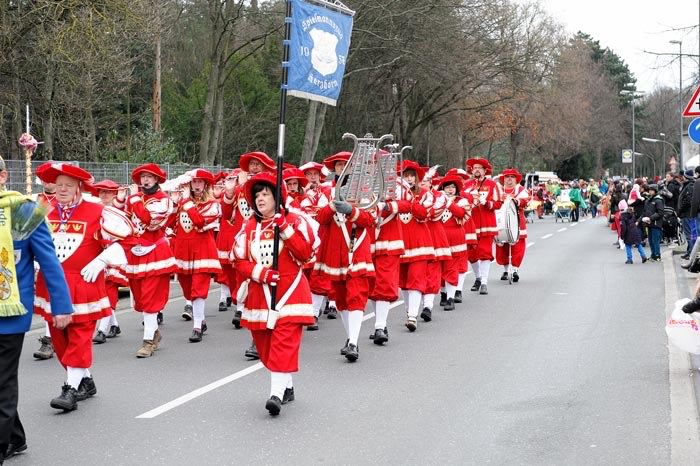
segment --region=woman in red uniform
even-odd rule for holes
[[[235,241],[233,252],[236,270],[249,282],[241,324],[250,330],[261,361],[271,374],[270,397],[266,403],[266,408],[271,415],[279,414],[282,404],[294,400],[292,373],[298,371],[299,352],[304,326],[314,324],[314,319],[310,288],[302,269],[304,263],[313,256],[314,233],[302,217],[286,212],[276,214],[278,204],[275,199],[276,176],[272,173],[261,173],[250,178],[245,186],[246,197],[255,214],[243,226]],[[272,270],[274,235],[274,227],[279,227],[280,236],[277,270]],[[270,321],[271,289],[276,286],[276,310],[279,314],[275,322]],[[281,186],[281,198],[286,199],[286,189]]]
[[[193,329],[189,342],[200,342],[207,329],[204,310],[211,280],[211,275],[221,273],[221,268],[213,232],[218,225],[221,214],[221,207],[218,201],[214,199],[210,191],[215,179],[211,173],[203,169],[196,169],[191,172],[192,180],[182,191],[176,218],[174,255],[178,266],[177,278],[182,288],[185,299],[192,301],[193,313]]]
[[[512,276],[513,282],[518,282],[520,278],[518,272],[519,268],[522,263],[525,254],[527,238],[526,220],[524,213],[526,207],[530,200],[530,196],[527,189],[520,184],[522,176],[517,169],[509,168],[502,172],[499,177],[502,187],[504,202],[511,199],[516,201],[518,205],[519,240],[514,244],[496,244],[496,262],[505,268],[500,280],[508,280],[509,267],[512,267]]]

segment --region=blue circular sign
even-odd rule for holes
[[[694,118],[690,123],[688,127],[688,135],[691,140],[696,143],[700,145],[700,118]]]

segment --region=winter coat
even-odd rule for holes
[[[662,228],[664,203],[663,198],[658,194],[651,198],[647,199],[644,204],[644,210],[643,217],[648,217],[652,221],[646,225],[651,228]]]
[[[633,245],[642,243],[642,238],[640,230],[637,225],[637,222],[633,213],[627,212],[623,212],[620,217],[620,237],[626,245]]]
[[[697,190],[693,189],[692,197],[690,206],[689,217],[694,219],[700,212],[700,189]]]
[[[680,183],[676,179],[672,179],[670,182],[666,183],[666,189],[670,192],[671,196],[670,199],[667,200],[666,205],[676,209],[677,205],[678,198],[682,187]]]
[[[691,205],[694,195],[694,186],[695,180],[690,180],[683,185],[683,186],[678,197],[677,210],[679,217],[684,218],[691,218]],[[700,193],[700,190],[697,191]]]

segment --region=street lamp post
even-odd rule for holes
[[[653,167],[653,172],[652,179],[656,174],[656,166],[655,161],[653,157],[647,154],[637,152],[633,152],[633,159],[640,155],[643,156],[644,156],[651,160]]]
[[[682,41],[678,40],[672,40],[668,42],[672,44],[677,44],[679,47],[679,134],[680,142],[679,163],[681,171],[685,169],[683,157],[683,107],[682,94],[683,90],[682,69]]]
[[[661,175],[664,176],[666,171],[666,157],[665,153],[666,151],[665,147],[666,147],[664,143],[662,146],[662,171]],[[659,137],[663,139],[665,139],[665,133],[659,133]]]
[[[633,152],[632,161],[632,180],[636,179],[636,157],[634,156],[635,152],[635,100],[640,97],[642,97],[644,93],[640,91],[638,92],[633,91],[629,90],[621,90],[619,95],[631,96],[632,122],[632,154]],[[633,85],[633,83],[629,83],[626,85]]]
[[[657,143],[662,143],[663,145],[664,151],[663,155],[664,167],[664,171],[665,169],[665,146],[668,145],[672,148],[677,157],[679,157],[679,154],[674,145],[664,139],[649,138],[643,137],[642,140],[646,142]],[[658,134],[662,137],[666,137],[664,133],[662,133]]]

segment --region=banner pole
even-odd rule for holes
[[[282,176],[284,159],[285,131],[287,91],[289,60],[289,47],[291,35],[292,13],[292,0],[286,0],[285,25],[285,37],[283,43],[282,80],[280,99],[280,107],[278,136],[277,159],[277,176],[275,192],[275,198],[277,203],[276,210],[279,212],[284,212],[286,199],[281,199],[281,185],[284,181]],[[270,310],[267,324],[268,328],[274,328],[279,313],[276,309],[277,299],[277,286],[272,286],[271,291]],[[277,270],[279,259],[279,248],[280,234],[279,229],[276,225],[274,229],[273,256],[272,270]]]

